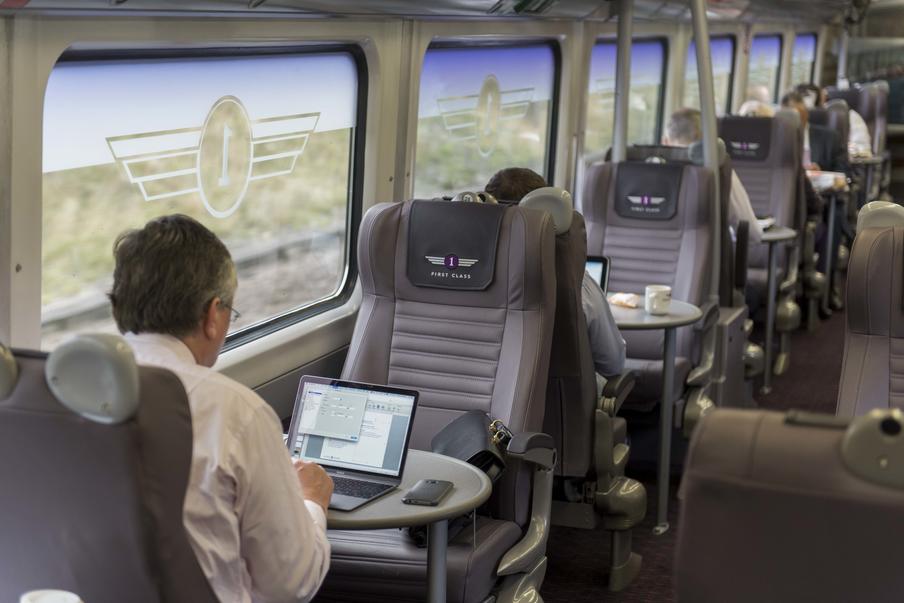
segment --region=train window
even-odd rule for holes
[[[651,144],[659,141],[661,130],[667,44],[661,39],[637,40],[632,43],[628,130],[628,144]],[[612,143],[613,136],[616,65],[616,45],[614,41],[604,41],[596,44],[593,48],[590,67],[589,96],[584,149],[587,154],[603,153]]]
[[[481,190],[496,170],[512,166],[526,167],[547,176],[551,173],[554,140],[553,131],[557,73],[557,50],[552,44],[464,46],[460,45],[433,45],[426,52],[421,76],[418,112],[414,196],[427,198],[468,190]]]
[[[791,81],[793,85],[812,82],[814,74],[814,70],[816,54],[816,45],[817,39],[816,34],[798,34],[795,38],[792,60],[791,71]]]
[[[140,227],[154,217],[174,213],[188,214],[214,231],[228,245],[238,272],[239,286],[234,304],[242,316],[232,325],[229,342],[234,345],[336,303],[347,293],[346,281],[355,274],[349,260],[351,211],[359,204],[353,160],[360,144],[363,98],[358,80],[364,63],[356,49],[325,48],[318,51],[255,51],[246,55],[214,51],[204,54],[68,54],[54,67],[45,94],[43,140],[42,347],[50,348],[73,331],[114,331],[107,294],[112,281],[112,243],[124,229]]]
[[[782,40],[780,35],[755,35],[751,44],[749,57],[747,98],[760,100],[764,102],[776,102],[778,93],[782,46]]]
[[[722,115],[730,111],[732,83],[734,70],[735,40],[733,36],[715,36],[710,39],[711,56],[713,68],[715,101],[717,112]],[[683,106],[687,107],[700,108],[699,86],[697,72],[696,47],[695,42],[691,41],[688,51],[685,70],[684,93]]]

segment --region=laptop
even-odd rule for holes
[[[397,488],[404,469],[418,396],[418,391],[304,375],[300,381],[287,441],[292,457],[315,462],[322,466],[334,481],[334,489],[329,508],[346,511],[352,510]]]
[[[610,260],[608,256],[587,256],[585,267],[586,270],[602,289],[604,295],[608,293],[609,268]]]

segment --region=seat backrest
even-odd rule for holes
[[[755,215],[760,217],[773,216],[778,226],[796,229],[801,233],[805,214],[805,206],[802,193],[803,173],[801,164],[802,140],[799,117],[796,111],[784,109],[777,112],[774,117],[750,117],[728,116],[719,119],[719,135],[724,139],[734,169],[747,192]],[[765,268],[767,260],[765,245],[751,248],[748,258],[748,265],[758,268]],[[780,249],[779,266],[784,264],[785,250]]]
[[[45,353],[14,351],[18,372],[14,387],[0,403],[0,481],[3,485],[0,514],[4,519],[4,533],[0,543],[0,601],[16,601],[23,592],[45,588],[64,589],[78,594],[86,602],[216,601],[192,549],[184,526],[182,512],[191,463],[192,441],[191,418],[185,391],[178,377],[160,368],[137,368],[137,407],[133,416],[118,411],[120,399],[104,399],[118,381],[117,372],[84,363],[85,353],[65,357],[65,343],[48,361]],[[69,409],[81,402],[91,404],[84,382],[76,384],[75,394],[67,382],[87,368],[99,386],[95,408],[76,413]],[[51,388],[67,397],[66,405],[54,394]]]
[[[477,408],[505,422],[514,432],[542,430],[556,294],[554,225],[549,213],[509,205],[416,200],[402,203],[383,203],[370,208],[362,220],[358,250],[363,299],[343,373],[346,379],[411,388],[421,392],[412,433],[412,447],[429,450],[433,436],[461,413]]]
[[[904,408],[904,339],[904,216],[898,206],[892,206],[890,212],[876,211],[864,221],[874,221],[874,227],[858,228],[850,256],[847,280],[847,302],[844,356],[836,411],[838,415],[847,417],[864,414],[872,409]],[[883,225],[875,218],[881,218],[884,213],[886,218]],[[874,203],[865,206],[863,210],[872,210]]]
[[[676,588],[679,601],[709,602],[814,601],[894,601],[904,589],[904,574],[900,570],[900,560],[904,554],[904,437],[901,412],[888,410],[852,420],[792,411],[788,413],[717,408],[703,418],[691,441],[681,488],[683,502],[675,554]]]
[[[827,117],[827,126],[839,133],[841,140],[847,143],[850,139],[850,128],[849,105],[842,99],[835,99],[827,102],[824,107]]]
[[[842,99],[846,101],[850,108],[858,112],[867,124],[871,136],[873,154],[880,156],[884,153],[886,144],[886,134],[888,118],[888,107],[889,85],[885,80],[862,84],[858,84],[851,88],[843,89],[832,87],[827,88],[827,99]]]
[[[711,219],[714,207],[714,176],[708,169],[701,166],[675,163],[630,162],[598,163],[588,167],[582,191],[582,207],[588,226],[588,249],[590,254],[610,256],[609,291],[643,294],[647,284],[671,285],[674,299],[702,305],[708,296],[712,267],[712,239],[716,227]],[[649,338],[637,333],[627,337],[629,358],[660,358],[662,352],[661,339],[654,333]],[[678,336],[678,354],[690,355],[693,338],[686,328]]]
[[[582,304],[582,284],[587,256],[586,229],[583,216],[574,210],[569,196],[568,203],[559,202],[559,208],[550,208],[557,226],[555,245],[556,287],[556,304],[543,432],[553,436],[558,454],[557,474],[572,477],[585,477],[589,471],[593,450],[593,417],[597,402],[597,387],[588,330]],[[543,190],[528,194],[521,202],[522,207],[544,207],[538,203]],[[546,195],[547,200],[556,201],[556,195]],[[571,213],[570,219],[561,219],[566,211]]]

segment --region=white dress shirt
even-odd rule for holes
[[[763,233],[762,228],[755,215],[750,202],[748,194],[736,172],[732,169],[731,180],[730,200],[729,213],[729,223],[736,231],[739,222],[743,220],[748,222],[749,226],[749,236],[748,240],[750,245],[761,243]]]
[[[621,373],[624,369],[626,357],[626,344],[618,329],[608,304],[598,283],[585,271],[582,282],[582,308],[587,325],[593,361],[596,372],[601,376],[610,377]]]
[[[849,148],[855,155],[870,157],[872,154],[872,145],[871,136],[867,125],[865,121],[857,111],[849,109],[849,138],[848,142]]]
[[[125,336],[135,353],[138,364],[166,368],[177,375],[187,391],[192,419],[193,440],[192,463],[184,506],[184,523],[195,554],[217,597],[224,603],[308,601],[314,596],[328,570],[331,549],[326,536],[324,510],[318,505],[305,499],[282,436],[281,424],[272,408],[250,389],[209,368],[197,364],[190,350],[179,339],[167,335],[131,333]]]

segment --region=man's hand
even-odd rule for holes
[[[805,169],[812,171],[821,171],[821,169],[819,165],[815,163],[811,163],[807,165],[806,164]]]
[[[306,500],[310,500],[321,506],[326,513],[333,490],[333,484],[332,480],[322,467],[312,462],[307,462],[296,458],[293,463]]]

